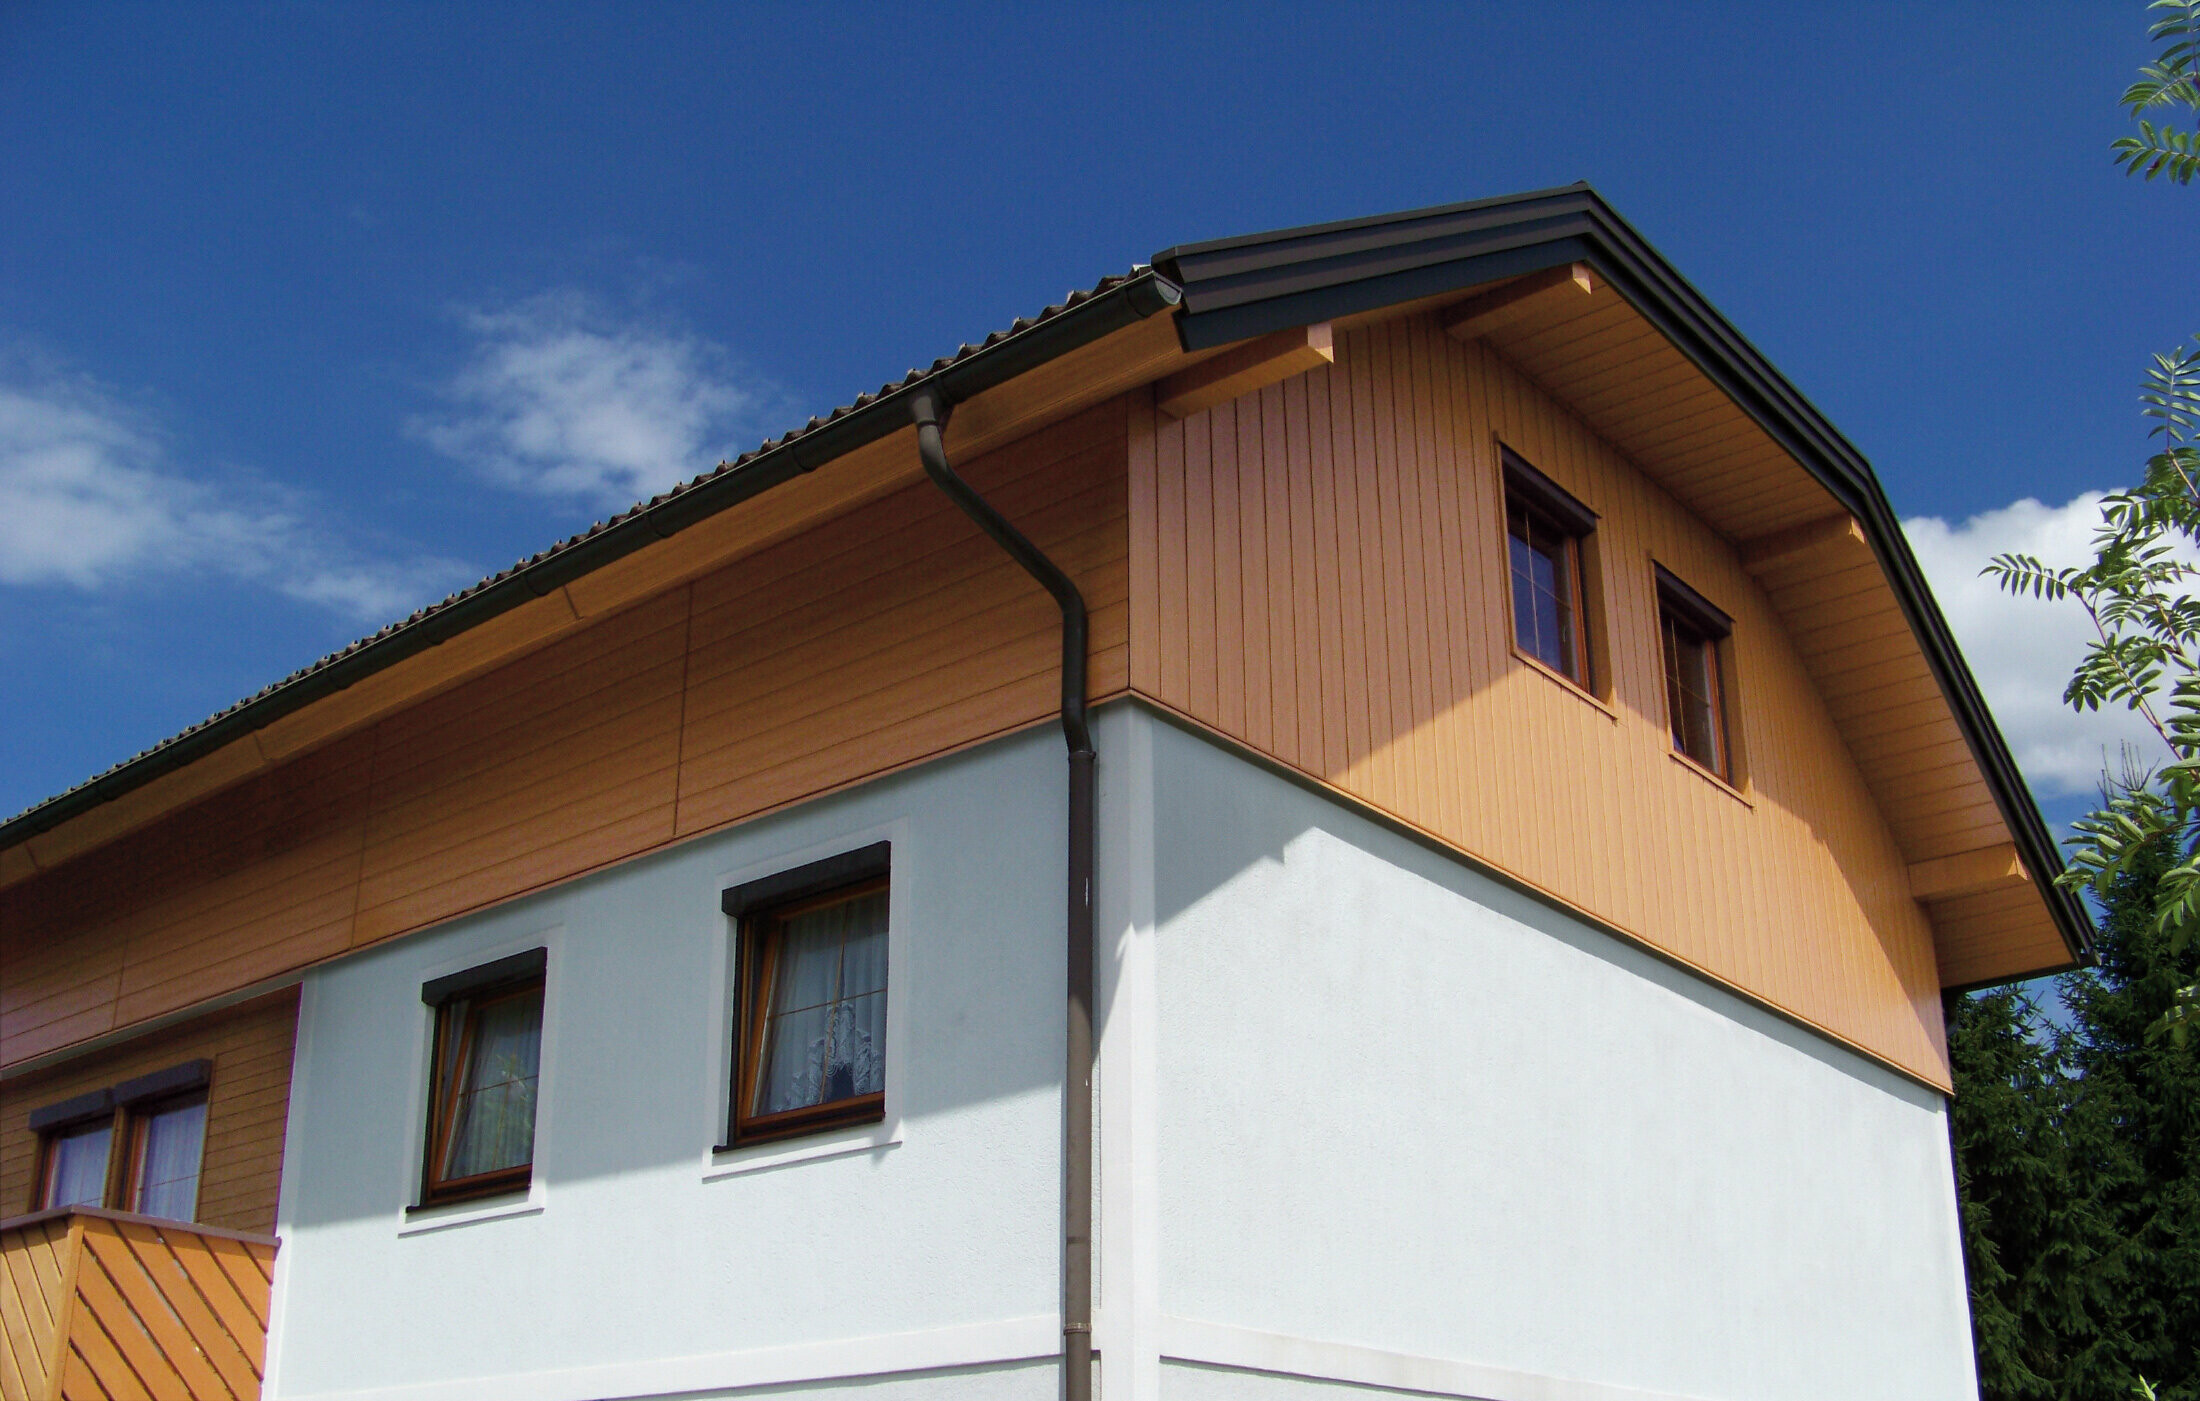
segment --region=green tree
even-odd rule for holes
[[[2117,883],[2165,850],[2172,857],[2154,886],[2155,920],[2172,953],[2182,952],[2200,927],[2200,604],[2190,594],[2200,547],[2200,339],[2153,360],[2140,398],[2162,450],[2148,458],[2140,485],[2105,497],[2093,563],[2081,568],[2050,568],[2033,555],[1998,555],[1985,571],[2014,593],[2079,602],[2097,629],[2065,692],[2065,701],[2082,712],[2120,704],[2143,716],[2162,746],[2150,781],[2119,785],[2099,810],[2075,823],[2067,883],[2104,899]],[[2150,36],[2159,47],[2158,58],[2122,96],[2140,131],[2114,143],[2115,161],[2129,173],[2187,184],[2200,172],[2200,134],[2146,114],[2172,111],[2188,121],[2200,117],[2200,0],[2153,0]],[[2200,988],[2186,984],[2151,1027],[2184,1044],[2189,1026],[2200,1018]]]
[[[2174,854],[2167,846],[2137,855],[2107,887],[2098,970],[2065,976],[2060,989],[2073,1026],[2061,1046],[2073,1081],[2069,1115],[2072,1164],[2079,1196],[2114,1240],[2097,1274],[2112,1296],[2097,1352],[2074,1374],[2091,1385],[2070,1395],[2128,1395],[2131,1376],[2148,1377],[2163,1401],[2200,1401],[2200,1155],[2200,1060],[2173,1039],[2150,1034],[2200,971],[2200,941],[2177,942],[2159,926],[2155,881],[2169,869]]]
[[[2104,1317],[2100,1260],[2113,1251],[2104,1222],[2086,1193],[2066,1124],[2073,1085],[2062,1055],[2062,1037],[2020,988],[2008,987],[1952,1000],[1949,1019],[1950,1052],[1956,1083],[1952,1120],[1963,1240],[1981,1392],[1992,1401],[2041,1401],[2062,1396],[2074,1356],[2098,1344]]]
[[[2158,847],[2107,884],[2098,968],[2065,976],[2059,986],[2068,1026],[2044,1018],[2022,989],[2006,988],[1954,1000],[1948,1039],[1957,1088],[1952,1115],[1963,1237],[1982,1395],[1990,1401],[2104,1401],[2132,1396],[2134,1377],[2150,1378],[2163,1401],[2200,1401],[2200,1057],[2147,1031],[2200,968],[2200,942],[2175,953],[2155,920],[2156,886],[2173,853]]]

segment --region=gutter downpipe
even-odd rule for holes
[[[1067,574],[950,468],[942,434],[952,407],[932,385],[921,387],[910,400],[921,462],[928,476],[962,511],[1054,597],[1062,613],[1061,724],[1068,751],[1067,1023],[1066,1027],[1062,1249],[1062,1396],[1065,1401],[1090,1401],[1092,1394],[1092,1213],[1095,924],[1093,896],[1096,816],[1095,755],[1087,717],[1087,609],[1081,594]]]

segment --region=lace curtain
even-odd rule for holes
[[[793,916],[782,925],[766,1033],[766,1055],[757,1089],[756,1113],[769,1114],[883,1091],[885,999],[887,971],[887,893],[878,891]]]
[[[476,1010],[460,1009],[460,1018],[472,1016],[473,1030],[457,1075],[455,1120],[446,1150],[442,1176],[446,1181],[529,1164],[532,1157],[543,999],[539,988],[487,1003]]]

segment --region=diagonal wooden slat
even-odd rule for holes
[[[155,1398],[166,1401],[258,1401],[275,1240],[220,1229],[92,1208],[77,1208],[0,1222],[0,1401],[103,1401],[107,1398]]]
[[[25,1300],[15,1271],[0,1267],[0,1401],[32,1401],[46,1394],[43,1356],[50,1329],[34,1330],[31,1315],[37,1305]],[[0,1252],[8,1251],[9,1239],[0,1236]]]
[[[209,1239],[207,1243],[208,1253],[218,1261],[258,1320],[263,1332],[268,1320],[270,1271],[264,1269],[246,1242],[223,1239]]]
[[[241,1295],[235,1281],[207,1251],[191,1250],[180,1253],[178,1258],[202,1297],[246,1355],[257,1373],[264,1368],[265,1325],[263,1314],[255,1312],[248,1300]]]
[[[172,1308],[203,1356],[218,1373],[230,1394],[243,1399],[257,1394],[260,1379],[247,1354],[205,1302],[178,1259],[179,1252],[198,1248],[200,1237],[181,1230],[172,1241],[166,1232],[135,1222],[118,1222],[115,1226],[168,1306]]]
[[[89,1365],[79,1353],[72,1349],[67,1352],[61,1370],[61,1386],[55,1395],[68,1401],[108,1401],[114,1394],[102,1387]]]
[[[86,1245],[130,1312],[127,1318],[109,1316],[102,1319],[111,1333],[124,1338],[133,1322],[183,1384],[186,1394],[201,1401],[225,1401],[233,1394],[206,1356],[179,1312],[120,1231],[119,1223],[102,1221],[86,1231]],[[142,1365],[139,1374],[150,1376]]]
[[[165,1398],[188,1396],[187,1386],[137,1319],[102,1264],[90,1250],[82,1250],[77,1281],[78,1306],[72,1313],[69,1335],[70,1345],[84,1355],[103,1386],[117,1396],[147,1395]]]

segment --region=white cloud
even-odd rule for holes
[[[413,424],[416,433],[438,450],[505,486],[621,509],[706,470],[726,456],[757,415],[762,395],[737,383],[735,369],[722,347],[690,334],[620,322],[592,298],[566,291],[546,293],[498,311],[469,311],[463,321],[476,340],[468,361],[444,388],[448,412]]]
[[[380,623],[405,614],[469,576],[472,571],[444,559],[375,559],[328,537],[307,523],[311,505],[301,494],[267,484],[227,485],[180,469],[152,419],[92,381],[19,356],[0,366],[0,586],[62,586],[96,592],[145,574],[203,570],[255,583],[363,622]]]
[[[2097,635],[2082,609],[2074,602],[2051,603],[2009,594],[1979,572],[1994,554],[2028,552],[2052,566],[2083,565],[2092,559],[2091,539],[2100,519],[2101,492],[2087,492],[2058,507],[2027,498],[1952,525],[1936,517],[1920,517],[1903,523],[1909,540],[2022,771],[2042,796],[2093,793],[2105,771],[2121,771],[2123,746],[2131,744],[2143,764],[2166,759],[2159,739],[2139,716],[2121,708],[2080,715],[2062,702],[2062,694],[2087,642]]]

